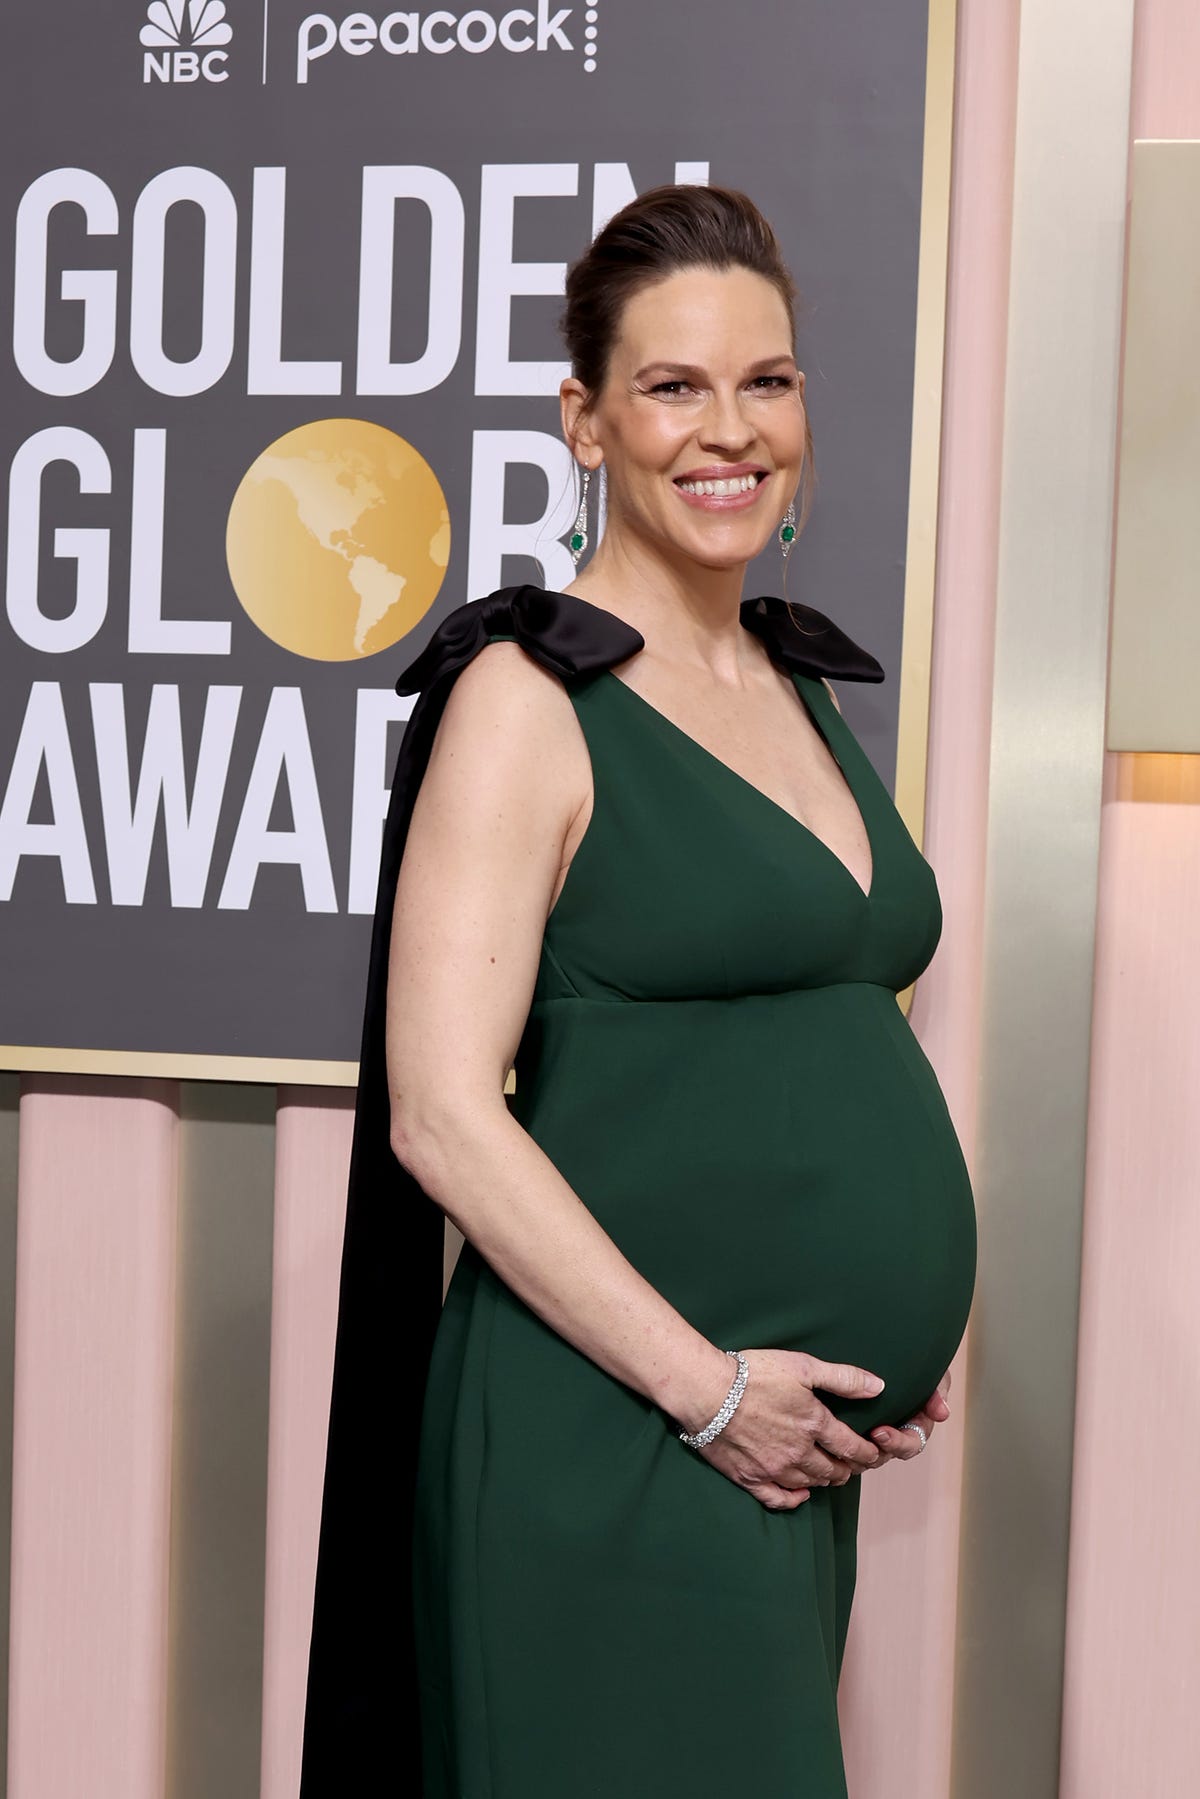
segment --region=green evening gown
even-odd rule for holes
[[[887,1381],[877,1400],[824,1399],[859,1432],[911,1417],[947,1370],[966,1325],[975,1280],[976,1220],[968,1173],[940,1086],[895,998],[931,961],[943,924],[937,884],[873,766],[819,678],[788,662],[796,694],[834,755],[860,808],[874,858],[869,895],[820,839],[603,667],[566,681],[593,763],[594,811],[545,930],[534,997],[515,1063],[513,1111],[634,1265],[694,1325],[720,1347],[778,1346],[867,1367]],[[814,1492],[795,1512],[771,1513],[680,1442],[675,1422],[556,1335],[465,1244],[433,1342],[417,1471],[413,1572],[426,1799],[733,1799],[845,1799],[836,1696],[855,1582],[860,1477]]]

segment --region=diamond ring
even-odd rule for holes
[[[914,1422],[907,1422],[899,1428],[916,1432],[921,1437],[921,1447],[922,1451],[926,1447],[928,1439],[925,1430],[918,1424]]]

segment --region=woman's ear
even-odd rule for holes
[[[569,375],[560,385],[560,406],[563,436],[573,456],[589,468],[603,459],[596,455],[596,445],[591,414],[588,406],[589,394],[581,381]]]

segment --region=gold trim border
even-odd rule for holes
[[[957,0],[929,0],[926,71],[906,559],[898,707],[895,804],[919,849],[924,837],[944,367],[957,9]],[[357,1061],[0,1045],[0,1069],[346,1087],[357,1085]],[[907,1015],[916,983],[897,996]]]
[[[895,804],[919,849],[924,846],[945,352],[958,0],[930,0],[927,30],[926,76],[907,536],[898,709]],[[897,995],[903,1014],[909,1013],[916,982]]]
[[[909,504],[898,717],[895,803],[919,847],[924,839],[940,467],[949,240],[957,0],[930,0],[927,49],[926,98],[911,437]]]
[[[299,1084],[352,1087],[357,1084],[358,1061],[216,1055],[182,1052],[159,1052],[35,1046],[25,1047],[0,1046],[0,1069],[32,1073],[53,1073],[129,1075],[145,1078],[213,1080],[271,1084]]]

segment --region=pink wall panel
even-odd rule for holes
[[[1004,357],[1018,6],[1015,0],[959,0],[947,341],[925,851],[937,874],[945,920],[937,956],[915,990],[910,1021],[939,1075],[970,1163],[975,1124],[989,741],[986,695],[990,693],[1004,375]],[[950,1783],[959,1497],[962,1463],[961,1409],[970,1331],[952,1369],[951,1417],[931,1439],[926,1459],[866,1475],[862,1495],[859,1583],[840,1695],[849,1788],[857,1799],[945,1799]]]
[[[1200,1349],[1196,1297],[1200,1281],[1200,1110],[1200,948],[1194,916],[1200,881],[1200,757],[1106,757],[1091,1074],[1061,1782],[1061,1799],[1125,1799],[1132,1794],[1181,1796],[1196,1791],[1196,1695],[1200,1688],[1200,1553],[1193,1498],[1200,1479]],[[1192,0],[1138,0],[1134,46],[1132,138],[1200,137],[1200,12]]]
[[[337,1296],[353,1119],[354,1093],[281,1087],[277,1115],[273,1303],[272,1318],[261,1799],[294,1799],[298,1790],[306,1676],[337,1309]]]
[[[1135,27],[1132,108],[1132,137],[1193,138],[1200,134],[1200,10],[1192,0],[1138,0]]]
[[[1200,1550],[1194,1497],[1200,1481],[1200,1344],[1196,1298],[1200,1282],[1200,1207],[1196,1202],[1200,1147],[1200,951],[1194,922],[1200,890],[1200,776],[1192,758],[1191,804],[1110,799],[1105,806],[1092,1062],[1061,1799],[1127,1799],[1127,1795],[1182,1795],[1196,1791],[1196,1697],[1200,1689]],[[1133,758],[1112,756],[1109,788]]]
[[[15,1799],[161,1799],[164,1763],[167,1594],[175,1226],[176,1087],[169,1082],[40,1076],[25,1078],[20,1105],[14,1418],[8,1791]]]

